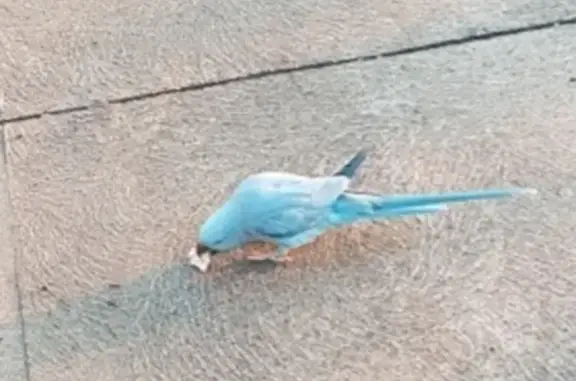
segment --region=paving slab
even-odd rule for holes
[[[507,380],[573,380],[576,375],[575,215],[576,165],[576,79],[576,27],[560,28],[407,56],[273,77],[120,105],[101,105],[82,112],[53,116],[6,126],[13,207],[16,218],[15,240],[22,263],[21,281],[32,380],[164,380],[187,379],[226,380]],[[443,215],[368,225],[329,234],[294,253],[295,264],[280,268],[245,264],[241,252],[219,259],[208,274],[198,274],[183,263],[199,224],[245,174],[264,169],[282,169],[307,174],[332,172],[361,146],[373,148],[356,188],[393,193],[463,189],[493,186],[531,186],[540,190],[538,197],[462,205]]]
[[[576,2],[569,0],[447,0],[438,1],[318,0],[232,2],[228,0],[173,0],[87,1],[69,0],[56,3],[36,0],[26,1],[4,0],[0,8],[0,29],[6,32],[0,35],[0,76],[4,93],[3,118],[11,118],[116,98],[204,83],[263,71],[402,48],[449,38],[463,37],[496,30],[519,27],[576,16]]]
[[[0,137],[0,240],[1,244],[0,249],[0,380],[25,381],[24,353],[22,329],[16,285],[15,258],[11,238],[11,216],[10,203],[7,186],[8,182],[5,157],[3,133]]]

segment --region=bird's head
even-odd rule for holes
[[[241,245],[241,240],[239,236],[239,222],[231,215],[231,211],[227,208],[222,208],[207,219],[202,225],[199,231],[198,240],[194,247],[190,250],[189,255],[190,264],[202,272],[207,271],[213,255],[229,251]]]

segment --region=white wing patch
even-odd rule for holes
[[[329,177],[323,178],[317,189],[312,192],[310,196],[311,202],[315,205],[328,205],[334,202],[344,191],[348,189],[350,181],[349,179],[343,176],[339,176],[337,177]]]

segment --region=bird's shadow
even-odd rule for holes
[[[223,267],[222,270],[234,272],[234,273],[239,275],[256,274],[260,275],[272,273],[281,269],[287,268],[289,264],[276,263],[272,261],[250,261],[245,259],[241,259],[232,262]]]

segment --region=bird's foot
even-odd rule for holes
[[[263,255],[247,256],[246,259],[250,261],[260,261],[258,262],[267,261],[271,261],[277,263],[285,263],[292,262],[293,258],[290,257],[285,255],[286,256],[279,256],[272,254],[270,255]]]
[[[272,257],[268,259],[276,263],[289,263],[293,262],[293,258],[292,257],[286,256],[280,257],[272,256]]]
[[[265,261],[267,260],[272,256],[268,255],[255,255],[251,256],[247,256],[246,259],[250,261]]]

